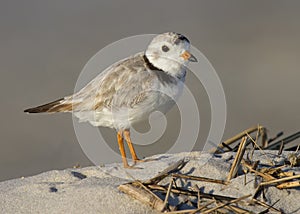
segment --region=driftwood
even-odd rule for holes
[[[165,208],[164,201],[163,201],[157,196],[150,191],[146,189],[141,187],[138,183],[129,183],[127,184],[123,184],[118,187],[119,190],[144,203],[157,210],[161,211]]]
[[[186,161],[182,159],[164,170],[156,176],[142,183],[140,181],[136,181],[120,185],[118,188],[119,190],[144,203],[155,209],[160,211],[167,210],[174,210],[174,207],[168,206],[167,205],[167,200],[164,201],[161,199],[156,195],[150,191],[146,185],[155,184],[157,183],[166,177],[171,173],[179,171],[181,168],[185,166],[188,161]]]

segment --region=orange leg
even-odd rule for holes
[[[124,168],[128,168],[129,167],[126,157],[125,149],[124,146],[123,135],[122,131],[118,131],[117,136],[119,148],[122,158],[123,164],[124,164]]]
[[[129,130],[125,130],[124,132],[124,136],[129,148],[133,161],[135,162],[139,161],[138,157],[137,156],[130,137],[130,132]]]

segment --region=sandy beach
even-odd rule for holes
[[[215,156],[205,152],[192,152],[190,153],[168,154],[156,155],[152,157],[155,160],[138,164],[139,169],[124,169],[120,163],[110,164],[103,166],[94,166],[82,168],[49,171],[30,177],[21,178],[5,181],[0,183],[0,213],[159,213],[148,206],[119,191],[117,186],[135,180],[146,180],[154,176],[169,166],[184,158],[188,163],[179,173],[197,176],[203,176],[215,179],[226,180],[235,153],[228,152],[224,154]],[[217,194],[234,197],[240,197],[249,194],[254,195],[256,188],[254,188],[255,176],[247,173],[245,185],[244,180],[244,176],[239,176],[231,180],[230,184],[223,186],[223,185],[197,181],[196,184],[203,189],[203,192]],[[274,208],[280,209],[284,213],[300,213],[300,190],[296,188],[286,189],[280,190],[275,187],[268,187],[265,192],[265,202],[269,204],[275,203]],[[282,163],[290,152],[284,152],[282,156],[278,157],[274,151],[266,151],[268,158],[259,152],[255,152],[254,157],[260,160],[262,164],[267,164],[269,158],[276,163]],[[296,174],[300,174],[300,168],[296,167],[290,168],[288,165],[285,170],[292,171]],[[253,206],[251,211],[255,212],[260,212],[265,209]],[[174,197],[169,203],[175,202]],[[191,183],[188,185],[192,186],[195,184]]]

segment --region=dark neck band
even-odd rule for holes
[[[163,71],[163,70],[153,65],[149,60],[145,54],[144,53],[143,58],[146,64],[149,69],[154,70]]]

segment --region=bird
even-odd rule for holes
[[[88,122],[92,125],[112,128],[116,130],[118,144],[121,155],[124,168],[134,168],[135,163],[144,161],[143,159],[139,159],[134,148],[130,135],[130,128],[133,124],[147,119],[152,112],[159,111],[165,113],[172,108],[178,98],[182,93],[187,70],[187,66],[189,62],[197,62],[196,58],[190,51],[190,42],[188,38],[182,34],[171,32],[167,32],[156,35],[148,45],[145,51],[137,53],[133,55],[114,63],[99,74],[78,92],[46,104],[24,110],[27,113],[46,113],[69,112],[73,113],[81,122]],[[126,141],[133,161],[133,165],[129,165],[127,159],[124,145],[124,141]]]

